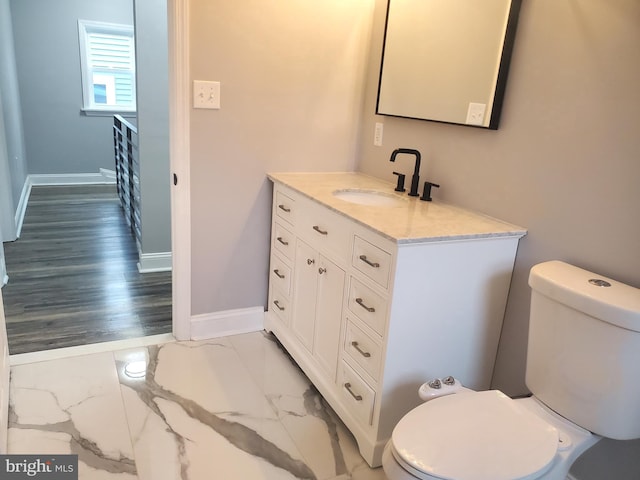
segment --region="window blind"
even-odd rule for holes
[[[83,67],[83,78],[85,93],[85,108],[92,108],[123,107],[127,109],[135,109],[135,48],[133,30],[130,26],[84,21],[79,21]]]

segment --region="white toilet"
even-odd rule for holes
[[[533,266],[528,282],[532,290],[526,380],[533,397],[514,400],[498,391],[475,392],[456,385],[445,386],[430,399],[404,416],[395,428],[383,454],[383,468],[389,480],[507,480],[524,479],[564,480],[577,457],[603,437],[621,440],[640,438],[640,290],[558,261],[552,261]]]

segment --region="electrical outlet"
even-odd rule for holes
[[[382,146],[383,134],[383,130],[384,124],[382,123],[377,123],[375,124],[374,137],[374,146]]]
[[[484,125],[484,119],[486,108],[486,104],[476,103],[469,103],[468,111],[467,116],[466,123],[470,125],[477,125],[481,126]]]
[[[193,85],[193,107],[201,109],[220,109],[220,82],[212,81],[202,81],[194,80]]]

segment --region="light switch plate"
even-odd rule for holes
[[[197,109],[220,109],[220,82],[214,81],[204,81],[194,80],[193,85],[193,107]]]
[[[467,116],[466,123],[470,125],[476,125],[480,126],[484,125],[484,120],[486,108],[486,104],[476,103],[469,103]]]

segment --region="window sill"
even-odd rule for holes
[[[114,115],[118,114],[126,118],[136,118],[137,114],[136,110],[106,109],[90,109],[82,108],[80,113],[86,116],[106,116],[110,117]]]

